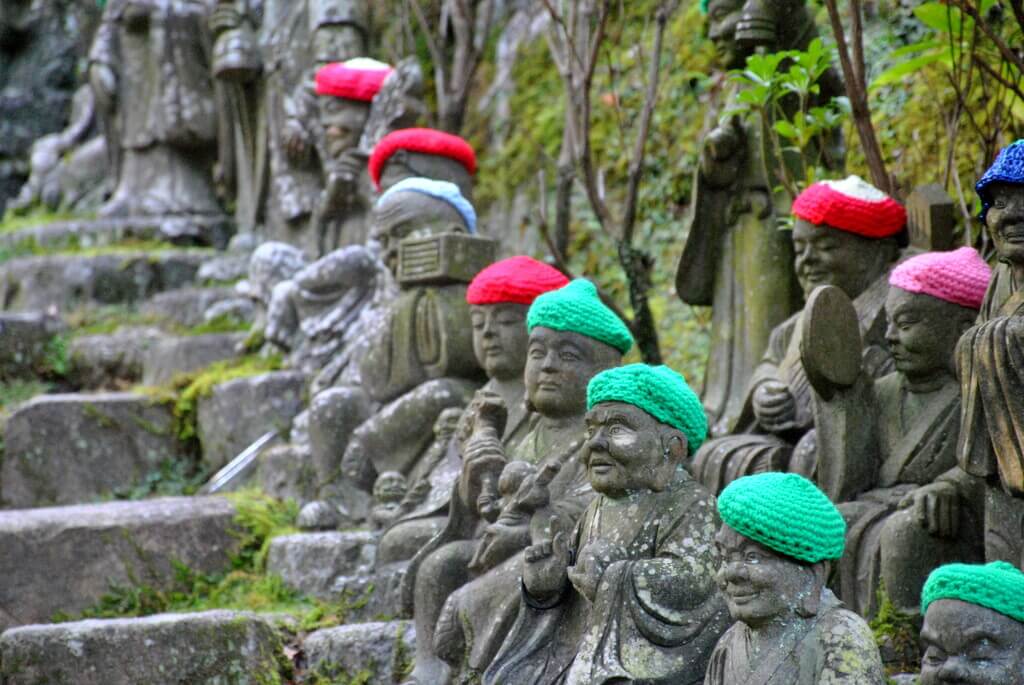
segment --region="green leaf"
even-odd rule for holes
[[[940,52],[933,52],[913,58],[893,66],[877,76],[870,85],[871,90],[886,85],[902,82],[905,77],[916,72],[924,67],[937,62],[942,62],[944,55]]]
[[[959,36],[962,27],[964,34],[969,34],[973,28],[973,20],[969,17],[964,17],[959,9],[939,2],[927,2],[916,7],[913,11],[918,20],[934,30]]]
[[[798,138],[798,133],[793,124],[785,120],[777,120],[774,124],[774,129],[782,136],[788,139],[794,139]]]

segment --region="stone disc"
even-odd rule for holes
[[[801,356],[806,373],[813,387],[824,397],[830,397],[835,387],[849,387],[855,382],[861,370],[862,344],[858,318],[852,302],[844,292],[835,286],[823,286],[814,290],[806,304],[803,315],[803,327],[800,344]]]

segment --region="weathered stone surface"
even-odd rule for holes
[[[31,242],[41,247],[58,247],[72,243],[86,248],[107,246],[126,240],[165,240],[195,237],[199,242],[221,248],[227,244],[231,229],[230,222],[223,217],[190,216],[186,217],[139,217],[63,221],[37,225],[0,235],[0,246],[15,246],[20,243]]]
[[[64,328],[60,320],[42,313],[26,313],[22,314],[0,314],[0,379],[23,378],[31,377],[45,361],[48,343]]]
[[[261,455],[258,470],[258,479],[263,492],[278,499],[293,499],[299,502],[308,502],[316,497],[316,478],[309,451],[293,444],[273,446]]]
[[[6,310],[46,310],[52,307],[68,310],[82,304],[108,304],[138,301],[158,292],[182,287],[191,283],[207,253],[200,250],[182,251],[168,250],[159,252],[133,252],[84,255],[69,254],[25,257],[11,260],[0,266],[0,302]]]
[[[73,615],[94,604],[112,585],[143,584],[158,588],[171,586],[174,574],[171,563],[174,559],[197,571],[209,573],[225,569],[238,541],[231,534],[235,510],[225,498],[172,498],[0,512],[0,578],[0,628],[49,621],[57,612]]]
[[[250,256],[246,253],[239,253],[235,254],[227,254],[215,257],[205,262],[199,269],[198,278],[199,282],[219,282],[224,283],[237,281],[244,278],[248,275]]]
[[[398,562],[374,568],[371,573],[359,573],[354,575],[337,577],[327,598],[337,601],[343,599],[351,606],[345,618],[350,622],[371,621],[397,617],[401,614],[401,585],[408,566],[408,562]]]
[[[353,677],[362,672],[366,685],[384,685],[402,681],[415,648],[415,631],[410,621],[353,624],[318,631],[308,636],[304,643],[310,671],[334,678]]]
[[[68,347],[69,377],[77,387],[91,389],[115,387],[119,384],[131,384],[139,382],[143,376],[143,361],[147,351],[165,335],[158,327],[124,327],[111,334],[82,336],[72,339]]]
[[[304,373],[283,370],[235,380],[215,386],[211,396],[200,399],[198,411],[198,434],[203,453],[203,460],[211,470],[219,469],[257,439],[270,430],[287,431],[294,417],[303,410]]]
[[[205,312],[219,302],[234,298],[235,294],[232,288],[199,288],[189,287],[158,293],[141,305],[140,312],[187,327],[195,326],[203,322]]]
[[[188,458],[173,431],[171,408],[153,403],[150,398],[129,393],[107,393],[93,395],[79,394],[50,395],[38,397],[21,406],[7,421],[4,431],[5,453],[0,475],[0,497],[6,507],[28,507],[89,502],[135,485],[165,462]]]
[[[368,531],[302,533],[275,538],[271,543],[267,560],[267,572],[280,575],[287,585],[305,594],[324,599],[334,598],[333,587],[339,577],[371,572],[376,550],[377,535]]]
[[[268,622],[252,614],[223,611],[211,611],[194,614],[165,614],[136,619],[90,620],[64,624],[15,628],[0,636],[3,682],[12,685],[43,683],[85,685],[127,685],[169,683],[251,684],[280,682],[278,659],[283,649],[278,634]]]
[[[238,355],[237,347],[246,337],[246,333],[222,333],[195,336],[173,337],[165,337],[146,349],[143,355],[143,383],[149,385],[162,385],[179,373],[188,372],[203,368],[215,362],[233,358]]]

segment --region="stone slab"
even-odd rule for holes
[[[171,408],[164,404],[155,404],[150,398],[130,393],[104,393],[100,394],[64,394],[40,396],[20,406],[8,419],[4,428],[4,456],[0,472],[0,501],[8,508],[91,502],[134,487],[164,463],[190,458],[174,432]]]
[[[187,287],[158,293],[140,305],[140,311],[145,314],[190,328],[203,323],[205,313],[217,303],[237,297],[232,288],[222,287],[212,288]]]
[[[148,326],[121,327],[115,333],[80,336],[71,340],[68,346],[69,378],[79,389],[102,389],[119,387],[139,383],[143,376],[145,352],[166,335],[161,329]]]
[[[90,620],[54,625],[21,627],[6,631],[0,638],[1,674],[4,685],[35,685],[39,683],[78,685],[238,684],[281,683],[279,659],[284,653],[276,629],[256,615],[228,611],[211,611],[192,614],[165,614],[135,619]]]
[[[58,319],[43,313],[30,312],[18,314],[10,313],[0,315],[0,381],[18,378],[33,378],[45,363],[48,345],[58,333],[64,330],[64,324]]]
[[[347,625],[314,632],[307,637],[302,646],[308,659],[308,671],[342,682],[350,682],[346,678],[368,685],[389,685],[403,681],[410,668],[415,651],[415,630],[412,623],[407,621],[391,621]]]
[[[73,616],[93,605],[115,585],[146,585],[156,588],[170,588],[174,580],[172,561],[176,560],[197,571],[207,573],[227,570],[238,541],[233,535],[235,510],[228,500],[218,497],[194,497],[5,511],[0,512],[0,568],[0,628],[50,621],[58,612]]]
[[[143,354],[143,369],[142,382],[146,385],[163,385],[179,374],[201,369],[215,362],[239,357],[238,346],[246,339],[247,333],[218,333],[193,336],[165,337],[148,346]]]
[[[397,562],[374,568],[371,573],[358,573],[347,576],[340,576],[335,579],[327,598],[334,601],[345,600],[351,607],[345,618],[350,622],[374,621],[394,618],[401,615],[401,584],[409,562]]]
[[[272,446],[260,455],[256,477],[263,492],[277,499],[293,499],[298,502],[308,502],[314,500],[317,494],[316,476],[309,450],[293,444],[285,444]]]
[[[278,537],[272,540],[267,556],[267,572],[279,575],[288,586],[306,595],[324,599],[334,599],[333,588],[339,577],[372,572],[378,535],[368,531],[333,531],[328,532],[302,533]]]
[[[33,226],[0,235],[0,246],[12,247],[25,242],[32,242],[39,246],[56,248],[73,243],[85,248],[111,245],[126,240],[188,240],[218,247],[226,245],[230,237],[231,225],[227,217],[139,217],[61,221]]]

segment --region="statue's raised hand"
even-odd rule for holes
[[[282,133],[282,142],[285,153],[290,161],[295,164],[299,164],[305,162],[308,158],[312,148],[308,134],[304,128],[296,120],[289,120],[285,122]]]
[[[945,481],[939,481],[921,487],[911,492],[903,498],[899,505],[899,509],[912,509],[919,524],[933,535],[944,538],[954,538],[958,530],[960,515],[960,498],[955,485]]]
[[[89,67],[89,81],[99,107],[104,110],[113,110],[116,100],[117,86],[117,78],[111,67],[105,64],[94,62]]]
[[[777,433],[793,428],[795,424],[797,408],[795,398],[787,385],[781,381],[769,380],[760,384],[755,391],[752,400],[754,413],[760,425],[768,431]]]
[[[709,132],[705,139],[701,155],[701,171],[704,177],[712,186],[721,187],[731,185],[737,177],[743,156],[744,131],[738,117],[733,118]]]
[[[563,591],[568,581],[567,571],[570,559],[567,536],[559,530],[557,517],[552,517],[545,536],[527,548],[524,553],[523,582],[529,595],[540,603],[549,603],[558,597]]]
[[[614,562],[626,559],[625,552],[620,544],[616,544],[602,538],[598,538],[584,546],[580,551],[576,564],[568,569],[568,577],[576,589],[590,601],[594,600],[602,578],[607,568]]]

